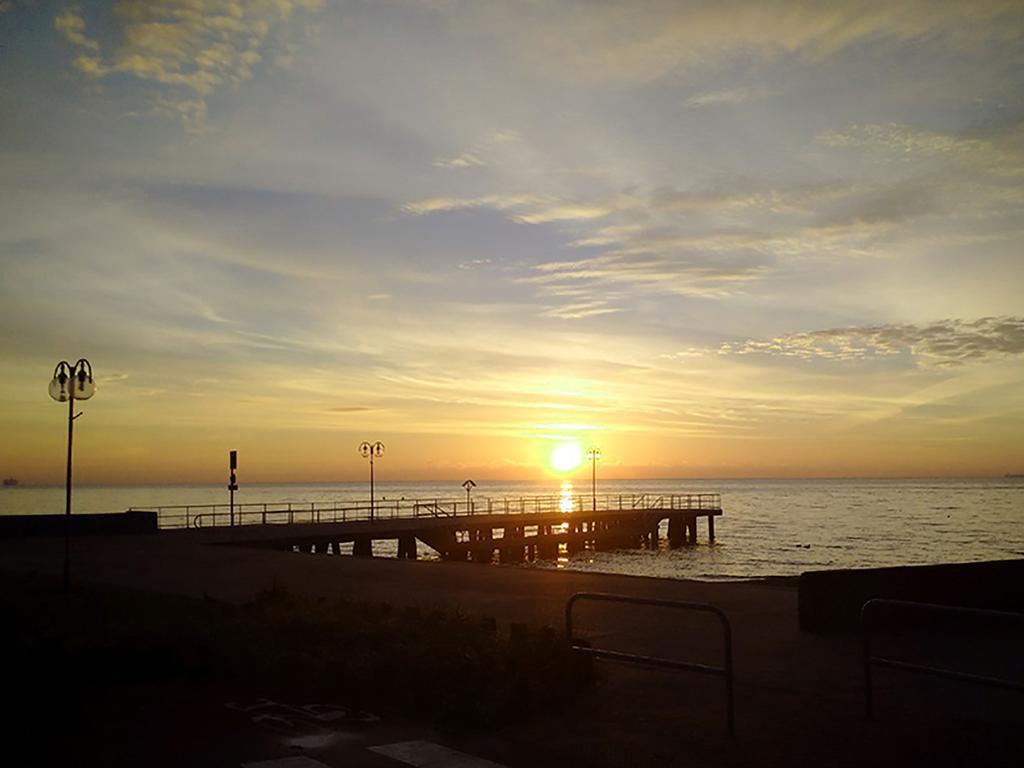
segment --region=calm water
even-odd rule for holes
[[[563,568],[676,578],[725,579],[797,574],[805,570],[971,561],[1024,557],[1024,479],[933,480],[883,480],[605,481],[599,484],[599,494],[721,492],[724,515],[716,521],[717,544],[708,546],[703,521],[700,525],[700,545],[683,550],[589,552],[523,567]],[[117,512],[132,506],[226,503],[228,493],[220,486],[149,486],[141,487],[76,487],[73,504],[75,512]],[[361,500],[367,498],[366,484],[246,485],[236,495],[236,502],[295,502]],[[63,512],[64,488],[0,488],[0,514]],[[457,483],[377,483],[377,496],[389,498],[465,498]],[[558,484],[481,484],[473,491],[476,499],[560,493]],[[375,545],[377,555],[393,554],[393,546]],[[590,484],[577,484],[574,492],[587,494]]]

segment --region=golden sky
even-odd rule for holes
[[[221,482],[228,449],[239,449],[248,482],[363,479],[360,440],[383,440],[389,449],[380,469],[391,479],[534,479],[551,473],[550,451],[565,442],[601,447],[603,477],[969,475],[1024,471],[1024,9],[1019,2],[769,2],[397,0],[119,0],[110,4],[2,1],[0,21],[0,475],[46,484],[63,479],[67,410],[47,398],[46,385],[58,360],[91,359],[99,388],[75,426],[78,482]]]

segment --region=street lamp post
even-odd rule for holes
[[[48,389],[50,397],[59,402],[69,402],[66,478],[66,494],[63,580],[65,593],[70,590],[70,547],[71,517],[73,422],[82,414],[74,414],[74,405],[76,400],[86,400],[92,397],[95,392],[95,387],[91,365],[87,359],[81,358],[74,365],[62,360],[56,367]]]
[[[462,485],[466,492],[467,498],[467,511],[472,511],[471,498],[471,489],[475,487],[476,483],[471,479],[467,479]]]
[[[379,458],[383,456],[385,447],[381,441],[372,442],[365,441],[360,444],[359,449],[361,455],[365,458],[369,458],[370,474],[370,520],[373,521],[375,517],[374,467],[374,458]]]
[[[587,453],[587,458],[592,462],[592,510],[596,512],[596,462],[601,458],[600,449],[592,448]]]

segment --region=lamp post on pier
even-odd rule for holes
[[[70,591],[70,554],[72,470],[73,423],[82,413],[74,414],[75,400],[86,400],[92,397],[95,392],[95,387],[91,365],[87,359],[81,358],[74,365],[62,360],[56,367],[48,388],[49,394],[56,402],[69,402],[66,477],[66,493],[63,584],[65,593]]]
[[[466,492],[467,498],[467,511],[472,511],[471,500],[471,492],[472,488],[476,487],[476,483],[471,479],[467,479],[462,485]]]
[[[587,453],[587,458],[592,462],[592,510],[596,512],[596,462],[601,458],[600,449],[596,448],[590,448]]]
[[[374,458],[379,458],[383,456],[385,448],[384,444],[379,441],[374,442],[364,441],[359,446],[360,454],[365,458],[369,458],[370,474],[370,520],[373,521],[375,517],[374,467]]]

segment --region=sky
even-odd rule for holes
[[[80,483],[222,482],[230,448],[239,450],[239,483],[362,479],[367,469],[356,448],[363,439],[386,444],[376,472],[381,479],[535,479],[558,476],[549,456],[565,444],[602,450],[598,473],[607,477],[760,477],[990,475],[1024,471],[1024,11],[1019,0],[862,2],[597,0],[126,0],[73,3],[0,0],[0,474],[36,484],[63,481],[68,411],[45,392],[57,362],[90,359],[98,389],[75,424],[75,478]]]

